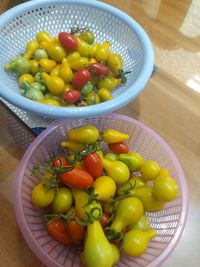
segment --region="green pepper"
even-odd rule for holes
[[[40,90],[36,89],[30,85],[27,81],[24,81],[22,84],[23,91],[22,93],[24,97],[25,95],[25,97],[35,101],[39,101],[44,99],[44,95],[43,94]]]
[[[4,69],[7,71],[11,71],[17,74],[17,75],[26,74],[24,73],[29,73],[30,71],[30,64],[28,60],[20,56],[18,56],[14,58],[7,64],[5,64]]]

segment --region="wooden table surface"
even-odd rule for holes
[[[186,267],[196,267],[200,266],[200,255],[199,251],[200,237],[199,227],[200,215],[200,99],[200,0],[148,0],[105,0],[104,2],[117,7],[131,16],[146,30],[152,42],[154,48],[155,62],[158,68],[155,74],[151,79],[145,89],[137,99],[124,108],[117,111],[144,122],[162,136],[174,151],[181,164],[187,180],[189,191],[189,212],[187,224],[185,230],[181,239],[173,253],[162,266],[165,267],[175,267],[179,266]],[[0,242],[0,267],[35,267],[43,266],[34,255],[26,244],[20,232],[16,222],[12,202],[12,186],[15,176],[17,167],[24,152],[24,148],[17,144],[6,125],[5,119],[1,114],[0,131]],[[2,13],[11,7],[23,1],[16,1],[0,0],[0,12]]]

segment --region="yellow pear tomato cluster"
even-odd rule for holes
[[[90,267],[98,266],[113,267],[119,260],[121,250],[128,256],[140,257],[147,250],[149,241],[156,237],[156,231],[150,225],[146,212],[157,212],[164,208],[166,202],[174,200],[178,194],[178,186],[175,179],[171,177],[169,171],[161,167],[155,160],[145,160],[141,155],[134,151],[129,151],[129,135],[115,129],[108,128],[100,132],[98,128],[92,125],[87,125],[70,130],[66,134],[66,139],[59,143],[64,152],[44,162],[46,163],[35,166],[33,174],[40,179],[40,183],[33,188],[32,195],[32,204],[41,208],[48,208],[48,212],[45,216],[47,224],[47,230],[50,236],[64,245],[82,243],[83,247],[80,257],[83,266]],[[101,150],[102,145],[107,147],[106,151]]]
[[[45,104],[56,106],[84,106],[96,104],[106,101],[111,100],[112,96],[111,91],[127,80],[125,76],[128,72],[123,72],[123,60],[120,54],[111,52],[111,43],[105,40],[103,43],[95,42],[95,35],[87,28],[72,28],[70,32],[59,32],[57,36],[53,37],[47,32],[42,31],[37,33],[34,40],[31,40],[26,44],[25,53],[12,59],[9,63],[4,66],[5,70],[15,72],[18,76],[18,81],[21,88],[22,95],[32,100]]]

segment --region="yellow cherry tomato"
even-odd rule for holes
[[[99,45],[99,48],[98,46],[96,54],[96,58],[99,62],[103,62],[107,61],[109,56],[110,52],[109,48],[110,46],[109,42],[104,42],[103,44]]]
[[[100,79],[98,83],[98,87],[99,89],[104,88],[109,89],[107,90],[112,90],[116,88],[121,82],[121,79],[116,78],[112,77],[107,77],[103,79]]]
[[[41,66],[42,70],[43,71],[47,73],[51,72],[56,66],[57,64],[55,60],[50,59],[46,58],[42,58],[39,62],[40,66]]]
[[[89,64],[96,63],[98,61],[94,58],[90,58],[92,59],[89,59]]]
[[[34,59],[29,61],[30,65],[30,71],[31,73],[36,74],[39,70],[39,64],[37,60]]]
[[[31,198],[33,205],[37,207],[42,208],[49,206],[52,202],[54,198],[55,192],[55,190],[54,189],[50,189],[41,182],[42,183],[40,183],[34,187],[32,193]]]
[[[21,86],[22,82],[26,81],[30,84],[32,84],[34,81],[34,77],[30,74],[22,74],[19,78],[19,80],[18,81]]]
[[[97,93],[92,92],[88,94],[86,98],[86,101],[88,105],[91,105],[100,103],[100,99]]]
[[[46,73],[42,73],[41,75],[42,77],[45,81],[45,83],[50,93],[54,95],[60,95],[64,92],[65,84],[63,80],[59,77],[53,77],[49,75]]]
[[[39,47],[39,43],[35,40],[32,40],[28,42],[26,46],[26,53],[22,56],[26,59],[29,59],[33,56],[35,52]]]
[[[81,57],[79,53],[76,51],[74,51],[70,53],[67,55],[67,60],[69,63],[80,58]]]
[[[40,32],[38,32],[36,36],[37,41],[40,43],[43,41],[47,42],[51,42],[52,41],[52,37],[51,36],[48,32],[42,31]]]
[[[54,67],[50,73],[50,76],[54,77],[58,77],[59,76],[60,64],[58,64],[55,68]]]
[[[97,93],[100,98],[101,101],[107,101],[113,98],[112,97],[112,96],[109,90],[105,88],[100,88],[102,89],[99,89]]]
[[[77,59],[69,62],[69,67],[70,65],[71,69],[76,70],[83,69],[81,68],[86,68],[89,64],[88,58],[85,57],[81,57]]]
[[[81,38],[76,37],[78,42],[77,50],[80,54],[80,55],[84,57],[88,57],[90,53],[90,45],[86,42],[85,41],[80,39]]]
[[[66,57],[66,52],[64,48],[60,45],[56,43],[51,42],[51,43],[48,48],[47,51],[48,54],[50,58],[58,62],[62,62],[62,59]]]
[[[154,180],[160,173],[160,168],[159,164],[155,161],[151,160],[146,160],[148,161],[145,161],[142,165],[140,169],[141,175],[147,180]]]
[[[70,83],[72,81],[73,75],[72,69],[70,67],[67,59],[65,58],[63,58],[62,63],[60,66],[59,71],[59,77],[63,79],[65,83]]]
[[[92,58],[95,58],[96,56],[97,50],[100,45],[99,43],[96,43],[92,45],[91,44],[89,56]]]
[[[54,106],[60,106],[60,103],[57,101],[53,99],[47,98],[46,99],[42,99],[44,100],[39,101],[40,103],[49,105]]]
[[[110,54],[108,58],[108,65],[111,71],[115,74],[117,74],[119,70],[123,69],[123,60],[120,54],[114,53],[112,54]]]
[[[92,185],[94,189],[96,194],[98,194],[98,199],[102,201],[107,201],[111,199],[115,194],[116,190],[116,185],[112,178],[111,178],[108,176],[100,176],[94,181],[93,185]]]

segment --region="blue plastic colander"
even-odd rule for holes
[[[124,106],[130,102],[143,90],[151,75],[153,68],[153,52],[151,43],[147,35],[140,25],[132,18],[118,9],[104,3],[98,1],[78,0],[34,0],[17,6],[4,13],[0,18],[0,97],[17,107],[40,116],[52,118],[80,118],[100,115],[114,111]],[[15,75],[4,71],[4,64],[8,63],[10,59],[24,52],[24,49],[28,41],[35,38],[36,33],[40,31],[47,31],[54,37],[61,31],[69,31],[73,26],[88,27],[94,32],[96,38],[95,41],[101,43],[106,40],[111,43],[111,51],[119,53],[123,57],[124,63],[124,71],[132,71],[127,77],[127,83],[112,92],[113,99],[104,103],[83,107],[56,107],[43,104],[30,100],[20,95],[20,89]]]

